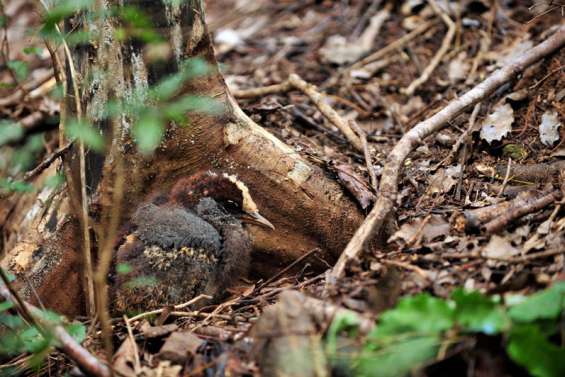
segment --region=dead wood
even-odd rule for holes
[[[454,225],[455,229],[469,233],[475,233],[480,231],[493,232],[497,232],[497,227],[507,225],[513,220],[524,215],[540,209],[560,198],[560,190],[541,191],[535,190],[520,192],[514,199],[498,203],[493,205],[480,208],[467,210],[455,216]]]
[[[485,80],[463,95],[450,103],[440,111],[426,120],[418,124],[403,136],[391,152],[384,167],[380,184],[379,197],[374,207],[348,244],[333,269],[330,278],[334,281],[342,276],[349,261],[358,257],[366,242],[375,234],[379,232],[387,217],[397,203],[398,183],[402,166],[404,161],[410,152],[426,138],[446,126],[448,122],[495,91],[499,87],[509,81],[533,63],[561,48],[565,43],[565,26],[561,26],[550,38],[531,49],[491,75]]]
[[[530,182],[536,182],[545,181],[550,178],[557,175],[561,170],[565,170],[565,161],[561,160],[552,162],[535,164],[522,165],[512,164],[509,174],[511,180],[515,181]],[[499,164],[495,167],[497,175],[504,176],[506,172],[507,166],[506,164]]]
[[[513,206],[503,213],[498,215],[482,227],[481,228],[485,233],[489,234],[497,232],[509,225],[516,219],[544,208],[560,199],[562,195],[560,190],[556,190],[545,195],[525,201],[522,205],[517,206]]]

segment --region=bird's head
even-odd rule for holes
[[[203,198],[210,198],[217,202],[226,210],[230,213],[237,216],[242,222],[260,225],[274,230],[273,224],[259,213],[258,208],[251,195],[247,186],[234,175],[230,175],[223,173],[207,172],[203,173],[180,179],[171,189],[170,199],[174,202],[179,204],[187,208],[194,209]]]

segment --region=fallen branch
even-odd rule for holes
[[[62,325],[48,321],[40,309],[22,300],[13,289],[12,290],[3,270],[0,269],[2,280],[0,283],[0,295],[7,301],[15,303],[19,313],[31,323],[36,323],[39,331],[46,331],[54,337],[58,343],[57,348],[63,352],[85,372],[89,375],[101,377],[111,377],[111,370],[103,363],[82,346],[66,331]]]
[[[506,213],[499,215],[495,218],[487,223],[482,229],[485,233],[489,234],[498,232],[513,221],[527,214],[535,212],[557,201],[561,198],[561,193],[559,189],[543,196],[530,201],[521,206],[516,206],[509,209]]]
[[[416,89],[428,80],[435,69],[439,64],[449,49],[455,35],[456,29],[456,25],[443,10],[438,7],[434,0],[429,0],[429,3],[432,7],[435,13],[439,15],[448,28],[447,32],[439,49],[426,68],[425,68],[420,77],[413,81],[404,91],[406,95],[410,96],[414,93]]]
[[[263,87],[246,90],[233,90],[232,93],[235,98],[251,98],[265,95],[288,92],[293,89],[299,90],[309,97],[318,109],[332,124],[338,128],[341,132],[354,147],[357,151],[364,152],[362,143],[359,137],[355,134],[351,128],[332,107],[325,102],[325,96],[313,85],[306,82],[299,76],[295,74],[291,74],[285,82],[279,84]]]
[[[457,231],[464,231],[468,233],[472,233],[480,231],[484,224],[491,222],[497,217],[501,216],[515,208],[528,207],[533,202],[551,193],[546,191],[529,190],[518,194],[514,199],[505,201],[484,207],[467,210],[463,212],[455,217],[454,226]]]
[[[70,148],[73,144],[73,142],[69,142],[68,144],[58,149],[50,155],[32,170],[26,173],[23,178],[24,181],[28,181],[34,178],[42,172],[47,168],[58,158],[65,154]]]
[[[149,316],[160,314],[170,309],[166,308],[157,309],[152,311],[145,312],[128,319],[129,323],[145,318]],[[173,309],[179,310],[187,307],[200,301],[204,299],[208,299],[209,301],[213,297],[202,294],[187,302],[180,304],[174,306]]]
[[[565,161],[557,161],[550,163],[545,163],[522,165],[513,165],[510,170],[510,174],[511,180],[515,180],[524,182],[537,182],[546,180],[552,176],[557,175],[561,170],[565,170]],[[497,175],[504,176],[506,169],[506,164],[498,164],[495,169]]]
[[[457,116],[486,97],[533,63],[561,48],[565,43],[565,26],[561,26],[554,35],[493,73],[485,80],[463,95],[450,103],[438,113],[418,124],[404,135],[391,152],[384,167],[380,186],[379,197],[374,207],[348,244],[333,269],[329,275],[331,285],[342,276],[348,263],[357,257],[368,240],[375,234],[379,232],[385,220],[395,205],[398,192],[398,182],[402,166],[409,153],[427,137],[440,130]]]

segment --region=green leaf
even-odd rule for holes
[[[0,313],[1,313],[14,307],[14,306],[13,302],[9,301],[5,301],[0,303]]]
[[[2,189],[13,192],[22,192],[20,193],[33,192],[34,188],[30,183],[18,181],[13,181],[5,179],[0,179],[0,189]]]
[[[133,134],[139,150],[144,155],[149,155],[158,147],[164,134],[164,126],[158,114],[154,113],[152,114],[142,115],[137,123],[133,126]]]
[[[116,267],[116,272],[119,274],[127,274],[133,271],[133,267],[130,265],[126,263],[118,263]]]
[[[64,183],[65,178],[64,178],[63,174],[58,173],[54,175],[47,177],[44,182],[44,186],[51,189],[55,189]]]
[[[514,321],[523,322],[530,322],[542,319],[555,319],[565,311],[565,282],[559,282],[547,289],[527,297],[524,301],[511,307],[509,311],[509,315]]]
[[[43,336],[35,326],[31,326],[22,332],[20,336],[27,351],[33,353],[38,353],[40,352],[50,345],[49,340],[44,338]]]
[[[29,67],[27,63],[23,61],[19,60],[14,60],[7,62],[7,64],[8,68],[12,70],[14,73],[18,81],[23,81],[28,77],[29,71]]]
[[[20,328],[23,324],[22,320],[19,316],[15,315],[3,314],[4,315],[0,315],[0,325],[2,325],[10,329],[16,329]]]
[[[73,120],[66,125],[65,130],[66,136],[73,140],[77,139],[84,142],[85,145],[94,150],[101,153],[104,149],[104,139],[100,133],[88,123],[83,121]]]
[[[224,104],[210,97],[187,95],[168,105],[163,107],[163,113],[167,119],[178,121],[182,121],[182,119],[186,118],[186,113],[191,112],[195,112],[204,113],[212,115],[217,115],[222,114],[225,110]]]
[[[331,357],[335,356],[337,349],[337,345],[338,335],[344,331],[348,333],[348,336],[356,336],[357,330],[360,324],[359,317],[355,314],[351,312],[347,312],[343,313],[341,312],[336,315],[331,324],[328,330],[326,338],[327,352]]]
[[[186,80],[181,73],[176,73],[163,79],[149,90],[149,98],[150,98],[156,101],[165,101],[169,99],[175,95],[182,87]]]
[[[378,325],[369,335],[369,339],[374,340],[381,340],[385,337],[405,333],[434,334],[450,329],[454,324],[454,307],[445,300],[433,297],[428,294],[420,294],[415,296],[401,299],[396,308],[387,311],[382,314]]]
[[[490,335],[498,333],[510,327],[510,322],[503,307],[493,300],[493,298],[487,297],[478,292],[467,292],[462,289],[457,289],[452,294],[452,298],[456,304],[456,320],[465,330],[472,331],[478,331]]]
[[[30,46],[32,47],[27,47],[23,48],[23,53],[27,55],[35,55],[41,57],[41,56],[43,53],[43,48],[35,46]]]
[[[77,12],[87,8],[94,3],[94,0],[60,0],[55,2],[54,6],[48,11],[44,19],[44,24],[51,26],[61,21],[65,18],[70,16]]]
[[[0,121],[0,146],[16,141],[20,140],[24,135],[24,131],[20,124],[8,121]]]
[[[514,361],[527,369],[532,376],[539,377],[558,377],[565,376],[565,348],[556,346],[548,341],[542,333],[538,326],[531,324],[522,324],[514,327],[511,332],[507,352]]]
[[[17,171],[24,171],[28,169],[32,166],[40,152],[44,149],[44,143],[43,134],[36,134],[27,138],[27,139],[23,147],[21,147],[15,150],[11,160],[11,164],[13,168]]]
[[[426,336],[422,337],[415,337],[393,343],[376,351],[363,353],[360,357],[356,368],[357,376],[394,377],[400,377],[406,375],[412,370],[421,366],[428,361],[434,359],[436,355],[440,341],[438,336]]]
[[[70,335],[79,343],[82,343],[86,338],[86,327],[81,323],[75,322],[65,326],[65,328],[69,334]]]

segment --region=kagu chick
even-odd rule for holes
[[[127,265],[126,273],[112,273],[111,280],[114,312],[126,312],[144,310],[185,302],[201,294],[206,294],[218,299],[225,295],[226,289],[247,275],[252,244],[242,223],[252,223],[272,228],[272,224],[260,215],[247,187],[233,176],[208,172],[179,180],[168,193],[158,195],[150,202],[142,205],[134,213],[127,228],[132,229],[114,254],[115,265]]]

